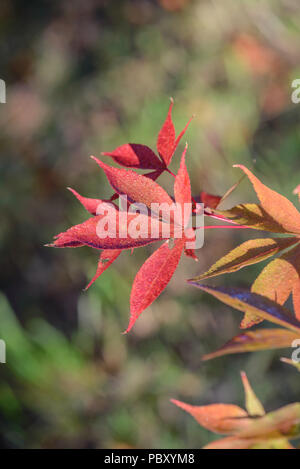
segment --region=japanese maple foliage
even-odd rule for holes
[[[119,255],[123,249],[132,249],[164,239],[163,230],[165,222],[163,221],[164,213],[162,213],[162,220],[156,219],[155,221],[159,228],[157,236],[153,237],[150,232],[152,216],[139,213],[120,212],[117,207],[112,210],[112,217],[118,212],[118,222],[115,236],[99,237],[97,227],[104,215],[97,215],[78,225],[72,227],[65,232],[58,235],[52,245],[56,247],[75,247],[86,245],[99,249],[104,249],[100,257],[96,274],[88,286],[89,287]],[[130,303],[130,321],[126,333],[130,330],[140,313],[152,303],[168,284],[176,268],[185,245],[184,228],[178,225],[178,220],[172,219],[170,223],[170,237],[176,238],[173,248],[169,246],[169,240],[158,249],[146,262],[138,273],[133,285]],[[165,204],[170,207],[174,205],[173,201],[164,189],[151,179],[131,171],[111,167],[101,162],[97,161],[104,170],[109,182],[119,195],[126,195],[131,203],[143,203],[150,208],[152,203]],[[178,204],[191,203],[191,198],[189,180],[185,164],[185,151],[184,151],[180,168],[174,184],[175,200]],[[127,237],[122,237],[122,229],[125,224],[129,225],[137,217],[139,222],[145,218],[147,232],[139,232],[140,237],[132,237],[129,232]],[[96,206],[89,199],[83,198],[75,194],[87,209],[94,214]],[[98,207],[105,208],[107,202],[97,200]],[[177,232],[182,230],[182,234]]]
[[[122,168],[113,167],[92,156],[103,171],[112,189],[110,200],[84,197],[73,189],[68,188],[91,215],[86,221],[58,234],[50,246],[63,248],[88,246],[100,251],[96,273],[86,287],[87,290],[119,256],[123,250],[132,250],[157,242],[162,243],[142,265],[133,282],[130,298],[130,314],[128,326],[125,333],[129,332],[142,312],[164,291],[175,272],[183,253],[188,257],[198,261],[195,253],[197,229],[217,228],[253,229],[273,233],[267,237],[258,237],[244,242],[213,264],[207,271],[187,281],[191,284],[245,314],[240,327],[245,329],[266,320],[276,324],[277,328],[246,331],[234,337],[218,350],[204,356],[203,361],[227,354],[289,347],[300,335],[300,213],[289,200],[266,186],[246,167],[237,165],[244,173],[243,177],[221,197],[204,191],[193,197],[186,162],[187,144],[182,154],[177,175],[169,167],[177,147],[188,127],[191,119],[177,137],[172,119],[172,99],[167,116],[158,134],[155,151],[143,144],[127,143],[101,155],[109,157]],[[300,403],[291,404],[272,412],[266,413],[261,403],[250,386],[246,374],[242,372],[242,380],[245,392],[245,409],[232,404],[214,404],[203,406],[193,406],[177,400],[171,401],[193,416],[200,425],[214,432],[228,436],[209,444],[205,448],[293,448],[289,440],[300,436]],[[267,259],[277,255],[263,270],[250,289],[232,287],[212,286],[201,283],[206,279],[234,272]],[[245,177],[249,179],[259,199],[259,204],[241,204],[224,211],[218,209],[221,202],[231,194]],[[226,225],[193,227],[190,223],[191,216],[196,215],[204,208],[204,215],[230,224]],[[172,197],[156,180],[165,171],[174,178],[174,188]],[[293,298],[294,314],[284,306],[291,294]],[[300,185],[293,192],[300,197]],[[143,174],[137,173],[134,169],[149,171]],[[288,359],[282,358],[286,362],[300,368]],[[140,212],[141,203],[148,213]],[[129,230],[132,226],[136,227],[134,233]],[[119,207],[116,203],[118,198],[121,203]]]
[[[247,378],[246,374],[242,371],[241,375],[245,393],[245,409],[232,404],[214,404],[203,406],[195,406],[176,400],[171,400],[174,404],[193,416],[198,423],[205,428],[213,432],[228,435],[224,438],[215,441],[205,446],[204,449],[294,449],[289,440],[297,439],[300,435],[300,403],[296,403],[285,406],[275,411],[266,413],[260,401],[254,392]]]
[[[117,163],[127,169],[113,167],[92,156],[104,172],[114,192],[109,200],[87,198],[80,195],[74,189],[68,188],[93,217],[78,225],[72,227],[56,236],[54,242],[49,246],[58,247],[78,247],[86,245],[102,251],[99,258],[96,274],[86,287],[86,289],[117,259],[123,250],[141,247],[161,240],[165,241],[149,258],[140,269],[133,283],[130,299],[130,318],[126,333],[130,330],[139,316],[164,290],[174,274],[182,253],[197,260],[192,244],[195,237],[193,228],[185,226],[185,221],[199,209],[196,200],[192,201],[190,181],[186,165],[187,145],[183,152],[178,172],[175,176],[168,168],[175,151],[191,120],[186,125],[177,137],[172,119],[173,99],[171,102],[167,117],[158,135],[157,142],[157,154],[145,145],[132,143],[123,145],[110,152],[104,152],[103,155],[109,156]],[[165,170],[174,177],[174,199],[155,181]],[[106,236],[99,236],[99,223],[104,223],[105,217],[117,218],[114,234],[108,230]],[[202,192],[205,207],[216,207],[221,198]],[[124,238],[123,232],[133,223],[142,224],[144,228],[140,230],[138,236],[131,236],[129,232]],[[132,213],[131,209],[137,204],[143,204],[151,210],[150,214]],[[126,197],[127,205],[120,210],[113,202],[119,197]],[[128,168],[152,170],[152,172],[142,175]],[[153,213],[153,204],[159,204],[161,209],[159,214]],[[151,229],[154,222],[156,227],[156,236],[152,236]],[[168,236],[164,236],[166,225],[170,228]],[[185,209],[186,206],[191,207],[188,214]]]
[[[156,145],[157,147],[158,157],[152,149],[145,145],[132,143],[121,145],[114,150],[109,152],[103,152],[102,154],[112,157],[114,161],[123,166],[128,168],[147,169],[151,169],[161,173],[170,165],[172,158],[179,143],[186,131],[193,117],[188,122],[185,127],[176,138],[175,128],[172,119],[173,98],[171,101],[167,116],[158,135]]]
[[[254,188],[261,204],[242,204],[225,211],[212,210],[217,214],[252,229],[286,234],[286,237],[259,238],[244,242],[220,259],[205,272],[188,281],[192,284],[216,297],[227,304],[245,313],[241,324],[241,328],[248,328],[266,319],[284,327],[285,329],[258,330],[236,336],[216,352],[205,355],[204,360],[225,354],[291,346],[292,341],[298,337],[300,332],[300,213],[288,199],[267,187],[243,165],[235,165],[243,170],[248,177]],[[233,272],[250,265],[264,260],[276,254],[280,254],[266,266],[258,277],[253,283],[250,291],[243,290],[236,288],[214,287],[201,284],[202,280],[223,274]],[[293,298],[294,314],[282,307],[291,294]],[[293,192],[298,194],[298,188]],[[292,335],[288,329],[294,331]]]

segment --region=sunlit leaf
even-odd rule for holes
[[[172,110],[174,102],[172,98],[169,109],[169,110],[165,121],[158,135],[157,142],[157,150],[162,159],[167,167],[170,162],[174,152],[176,135],[175,137],[175,128],[172,119]]]
[[[261,417],[252,420],[246,428],[242,429],[239,433],[239,437],[245,438],[249,438],[261,436],[265,439],[268,435],[271,439],[275,432],[290,439],[297,438],[300,434],[300,403],[293,403],[271,412]]]
[[[130,320],[126,332],[129,332],[140,315],[162,292],[164,290],[171,279],[178,265],[184,245],[184,238],[175,239],[172,249],[169,246],[167,241],[162,245],[148,258],[139,271],[136,276],[133,283],[130,300]]]
[[[212,432],[233,435],[210,443],[203,448],[206,449],[294,449],[288,440],[296,438],[300,436],[300,403],[291,404],[266,414],[262,405],[249,384],[246,374],[242,371],[242,379],[245,391],[247,412],[239,407],[234,405],[222,404],[213,404],[205,406],[193,406],[177,400],[172,400],[173,403],[193,416],[200,425]]]
[[[254,331],[248,331],[238,335],[233,338],[215,352],[207,354],[202,357],[203,360],[207,360],[229,354],[256,351],[291,347],[292,342],[299,337],[299,333],[294,332],[286,329],[279,329],[274,328],[270,329],[258,329]]]
[[[270,262],[263,270],[254,282],[251,288],[252,292],[260,294],[273,300],[282,305],[285,303],[289,296],[294,290],[295,294],[295,299],[294,303],[295,307],[295,311],[298,311],[298,290],[300,270],[300,247],[298,243],[297,245],[287,252]],[[262,321],[262,319],[254,315],[247,313],[242,321],[241,326],[243,328],[249,327]]]
[[[257,177],[252,174],[252,172],[242,165],[234,165],[243,170],[248,177],[252,184],[260,201],[262,207],[265,212],[281,226],[284,231],[292,233],[300,233],[300,213],[288,199],[264,185]]]
[[[181,206],[182,212],[182,220],[180,220],[183,227],[183,222],[188,223],[191,212],[192,207],[191,206],[191,190],[190,179],[186,167],[185,158],[187,147],[186,147],[182,155],[180,166],[174,182],[174,190],[175,202]],[[183,215],[185,218],[184,220]]]
[[[97,210],[101,204],[106,204],[111,201],[106,200],[90,198],[84,197],[82,196],[72,188],[68,187],[67,189],[75,195],[75,196],[84,207],[87,211],[93,215],[97,215]]]
[[[277,233],[291,233],[268,214],[260,204],[240,204],[228,210],[213,210],[213,213],[229,219],[240,225],[245,225],[252,229],[267,231]]]
[[[214,296],[226,304],[235,308],[243,312],[248,312],[285,327],[298,332],[300,331],[300,322],[290,314],[288,310],[277,303],[265,297],[245,289],[233,287],[214,287],[197,283],[198,282],[189,282],[193,285]]]
[[[249,415],[252,416],[260,416],[265,415],[265,411],[260,401],[254,392],[248,380],[246,373],[243,370],[241,373],[242,382],[244,387],[245,397],[245,403],[246,409]]]
[[[248,414],[245,410],[235,405],[229,404],[214,404],[203,406],[198,406],[190,405],[180,401],[173,399],[170,401],[193,416],[198,423],[205,428],[216,433],[227,434],[231,434],[235,433],[248,426],[250,419],[247,418]]]
[[[209,278],[223,274],[234,272],[248,265],[254,264],[264,260],[280,251],[289,247],[296,243],[300,243],[298,238],[264,238],[262,239],[257,239],[246,241],[217,261],[209,270],[202,274],[191,279],[193,281],[198,281],[207,278]]]
[[[158,135],[157,142],[157,151],[167,167],[170,163],[173,155],[181,139],[185,133],[193,117],[189,120],[185,127],[180,133],[176,139],[175,128],[172,119],[172,110],[174,102],[172,98],[169,109],[169,110],[165,121]]]
[[[168,226],[168,230],[165,230],[164,224],[158,220],[154,220],[146,215],[138,214],[131,214],[124,212],[120,212],[111,210],[110,214],[112,221],[111,225],[105,222],[105,231],[101,232],[99,223],[103,223],[104,215],[98,215],[70,228],[65,232],[58,234],[52,245],[54,247],[74,247],[78,245],[86,245],[98,249],[129,249],[137,247],[144,246],[156,241],[169,238],[168,231],[172,228]],[[130,233],[130,225],[137,219],[141,229],[137,233]],[[151,229],[154,223],[157,225],[156,236],[152,236]]]
[[[89,283],[85,288],[86,291],[99,277],[119,256],[123,250],[119,250],[115,249],[113,250],[105,250],[101,252],[99,259],[97,268],[96,273],[92,279]]]
[[[166,212],[168,207],[174,203],[171,198],[163,188],[151,179],[145,176],[138,174],[132,170],[128,170],[111,167],[94,157],[92,157],[104,171],[110,184],[118,194],[127,196],[129,201],[134,203],[135,202],[144,204],[151,209],[151,204],[157,203],[158,204],[166,204]]]
[[[186,146],[181,158],[180,166],[174,182],[174,194],[176,203],[183,205],[191,203],[191,190],[190,179],[187,171],[185,159],[186,156],[187,146]]]
[[[150,169],[161,169],[165,167],[162,162],[152,150],[146,145],[129,143],[120,146],[111,152],[104,152],[101,154],[112,157],[114,161],[121,165],[129,168]]]

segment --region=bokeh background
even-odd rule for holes
[[[195,196],[204,190],[222,195],[241,175],[231,164],[244,163],[265,182],[297,203],[292,191],[300,182],[300,106],[291,102],[291,82],[300,76],[300,6],[298,0],[114,0],[32,1],[0,0],[0,42],[1,78],[7,83],[7,103],[0,105],[1,136],[0,235],[0,337],[7,343],[7,363],[0,366],[0,442],[2,447],[27,448],[198,448],[215,438],[168,401],[171,397],[197,404],[220,402],[244,404],[239,370],[246,370],[253,385],[268,410],[299,399],[299,376],[295,370],[279,361],[280,355],[290,356],[290,350],[236,355],[202,363],[201,356],[217,348],[239,331],[240,314],[186,284],[185,279],[202,271],[228,250],[255,233],[233,230],[208,230],[197,264],[185,257],[165,293],[141,316],[130,335],[120,335],[127,325],[130,288],[135,274],[153,248],[145,248],[123,253],[116,263],[84,294],[82,289],[93,275],[97,264],[97,252],[89,248],[57,250],[43,247],[59,232],[86,219],[87,214],[66,187],[71,186],[85,196],[107,198],[111,190],[100,169],[89,157],[128,142],[143,143],[155,148],[156,136],[166,115],[171,95],[175,101],[173,117],[178,132],[193,113],[197,115],[184,138],[189,142],[188,163]],[[248,286],[263,266],[259,264],[211,283]],[[245,180],[227,202],[227,206],[256,199],[249,185]],[[183,141],[174,158],[172,170],[177,171]],[[172,192],[171,180],[162,176],[160,183]]]

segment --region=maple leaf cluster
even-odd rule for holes
[[[300,402],[287,405],[277,410],[266,413],[262,404],[254,392],[249,382],[245,372],[241,372],[242,382],[244,387],[245,397],[245,404],[246,410],[236,405],[230,404],[212,404],[204,406],[198,406],[192,405],[173,399],[172,402],[194,417],[199,424],[212,432],[227,435],[226,437],[212,442],[205,446],[204,449],[294,449],[289,440],[297,439],[300,435]]]
[[[113,167],[92,156],[104,172],[114,192],[109,200],[83,197],[73,189],[69,188],[86,209],[93,217],[57,235],[50,247],[78,247],[86,245],[101,251],[96,274],[88,284],[86,290],[116,260],[124,249],[133,249],[163,240],[163,244],[146,260],[134,279],[130,299],[130,318],[126,333],[130,330],[139,316],[164,290],[175,272],[182,253],[196,260],[195,250],[187,247],[187,241],[195,238],[195,228],[185,228],[183,220],[169,214],[167,210],[175,205],[182,207],[190,205],[191,214],[197,214],[199,201],[204,205],[204,214],[232,224],[213,228],[246,228],[276,233],[277,236],[246,241],[219,260],[206,272],[187,282],[211,294],[226,303],[245,313],[241,326],[244,330],[266,319],[284,328],[247,332],[232,339],[220,350],[203,358],[206,359],[225,354],[270,348],[286,347],[299,335],[300,327],[300,213],[288,199],[267,187],[244,166],[236,165],[249,177],[261,204],[241,204],[224,211],[218,209],[219,204],[239,185],[234,185],[223,197],[201,192],[200,196],[192,197],[190,180],[185,161],[187,145],[183,151],[179,168],[176,175],[171,172],[169,167],[176,149],[191,121],[192,117],[177,137],[172,119],[173,99],[171,101],[167,116],[158,134],[156,146],[157,154],[146,145],[132,143],[119,146],[114,151],[101,153],[127,169]],[[202,280],[237,271],[246,266],[260,262],[276,254],[280,254],[262,272],[253,284],[250,291],[232,287],[215,287],[201,284]],[[98,226],[109,203],[112,207],[112,216],[118,215],[115,236],[99,236]],[[154,203],[166,207],[166,213],[162,212],[161,217],[156,217],[156,236],[150,236],[150,226],[153,221],[153,213],[140,215],[129,210],[136,204],[143,204],[150,210]],[[165,171],[174,176],[174,199],[155,180]],[[141,216],[147,229],[139,231],[138,236],[123,235],[124,228],[136,220],[140,221]],[[283,306],[291,293],[293,296],[295,316]],[[113,201],[125,195],[128,204],[120,211]],[[152,170],[144,174],[136,173],[133,169]],[[166,237],[164,228],[167,222],[170,229]],[[293,193],[300,195],[299,185]]]
[[[116,163],[127,169],[121,169],[110,166],[93,156],[92,157],[103,170],[114,192],[109,200],[87,198],[80,195],[74,189],[68,188],[77,198],[85,208],[93,217],[78,225],[71,227],[65,232],[58,234],[50,246],[59,247],[78,247],[86,245],[101,251],[95,276],[91,280],[86,289],[116,260],[124,249],[133,249],[144,246],[157,241],[164,240],[163,244],[146,260],[134,279],[130,299],[130,318],[126,333],[130,330],[139,316],[161,293],[173,276],[183,251],[186,256],[197,260],[195,250],[190,247],[195,237],[193,227],[185,229],[184,222],[175,215],[168,220],[170,231],[166,238],[164,229],[167,222],[162,212],[162,217],[155,220],[157,225],[156,236],[150,236],[150,227],[153,222],[153,213],[145,215],[130,212],[131,206],[135,204],[143,204],[150,209],[155,204],[160,204],[171,210],[175,203],[184,211],[186,206],[191,206],[190,212],[196,213],[199,209],[199,202],[203,203],[207,209],[216,208],[222,198],[207,193],[203,191],[197,199],[192,201],[190,180],[185,161],[187,145],[182,154],[179,170],[175,176],[170,170],[169,166],[176,149],[192,119],[192,117],[177,137],[172,119],[173,100],[172,99],[167,116],[157,137],[157,154],[146,145],[129,143],[120,146],[110,152],[104,152],[103,155],[111,157]],[[112,207],[111,214],[117,221],[116,231],[112,237],[107,233],[103,236],[99,236],[98,225],[109,206]],[[174,177],[174,199],[155,181],[165,170]],[[128,233],[124,238],[123,233],[130,223],[142,221],[147,230],[140,232],[138,236],[132,236]],[[113,200],[126,196],[128,202],[121,212]],[[147,170],[152,170],[143,175],[132,170],[134,169]],[[185,219],[192,215],[185,212]]]
[[[288,199],[267,187],[245,167],[241,165],[237,165],[247,175],[255,190],[259,200],[260,204],[240,204],[226,211],[212,210],[217,214],[233,221],[237,224],[253,229],[276,233],[276,237],[259,238],[246,241],[220,259],[201,275],[189,280],[190,283],[214,296],[225,303],[243,312],[244,317],[241,323],[241,328],[245,329],[257,324],[266,319],[284,328],[259,329],[241,334],[232,339],[216,352],[203,356],[205,360],[226,354],[277,348],[291,347],[292,343],[300,337],[300,213]],[[201,284],[202,280],[233,272],[245,267],[265,260],[278,254],[262,271],[253,283],[250,290],[232,287],[217,287]],[[291,294],[293,299],[294,314],[284,306]],[[299,187],[293,193],[299,194]]]
[[[244,242],[216,262],[205,272],[190,280],[188,282],[245,314],[240,327],[246,329],[267,319],[282,328],[260,329],[245,332],[233,338],[218,350],[202,357],[206,360],[227,354],[290,347],[294,344],[299,345],[300,333],[300,213],[289,200],[266,186],[246,168],[241,165],[237,165],[246,174],[253,186],[259,200],[260,204],[240,204],[226,211],[212,210],[212,212],[243,227],[275,233],[277,237],[259,238]],[[202,426],[214,432],[229,435],[224,438],[208,444],[205,448],[212,449],[293,449],[290,440],[300,437],[300,403],[291,404],[266,414],[263,407],[250,386],[245,373],[241,373],[246,395],[246,410],[232,404],[214,404],[206,406],[193,406],[177,400],[171,401],[176,405],[192,415]],[[233,287],[217,287],[203,284],[202,280],[237,271],[249,265],[263,261],[274,255],[278,255],[262,271],[253,283],[250,290]],[[284,306],[291,294],[293,300],[294,314]],[[282,358],[283,362],[292,365],[300,371],[300,364],[294,360]],[[294,192],[300,197],[299,185]]]
[[[266,186],[246,167],[239,165],[253,186],[259,200],[257,204],[240,204],[228,210],[219,210],[219,205],[239,184],[243,178],[221,197],[203,192],[198,196],[192,197],[190,180],[186,165],[187,145],[182,154],[177,175],[173,174],[169,167],[176,149],[190,123],[191,119],[177,137],[172,119],[173,99],[157,139],[157,153],[145,145],[132,143],[119,146],[114,151],[102,153],[124,168],[113,167],[92,156],[104,172],[113,190],[110,200],[87,198],[70,189],[92,217],[56,236],[50,247],[73,247],[88,246],[101,251],[96,272],[86,289],[116,260],[124,249],[134,249],[159,241],[164,242],[144,263],[134,279],[130,299],[130,317],[128,326],[125,332],[129,332],[142,312],[161,294],[174,274],[182,254],[197,260],[195,249],[187,242],[195,239],[197,227],[188,227],[183,219],[178,217],[176,211],[170,216],[170,208],[175,206],[183,209],[187,204],[190,208],[188,216],[194,215],[203,209],[203,214],[230,224],[213,228],[253,229],[273,233],[272,236],[253,239],[244,242],[216,262],[205,272],[187,281],[188,282],[245,314],[240,327],[246,329],[267,320],[281,327],[246,331],[230,340],[218,350],[203,356],[206,360],[227,354],[290,347],[300,337],[300,213],[289,200]],[[289,440],[300,436],[300,403],[292,404],[266,414],[262,405],[254,393],[244,372],[242,378],[246,396],[246,410],[231,404],[214,404],[206,406],[193,406],[173,399],[175,404],[189,413],[203,426],[209,430],[230,436],[209,444],[206,448],[292,448]],[[249,289],[206,285],[203,280],[230,273],[265,260],[275,255],[277,256],[265,267]],[[103,219],[105,211],[117,218],[114,235],[99,233],[99,224]],[[164,171],[174,176],[174,197],[170,196],[156,181]],[[151,209],[155,203],[167,208],[159,214],[140,214],[130,209],[138,204],[142,204]],[[146,228],[138,231],[138,236],[123,233],[131,222],[140,225],[142,219]],[[285,303],[292,294],[294,314],[285,307]],[[113,202],[126,196],[126,204],[120,208]],[[151,236],[149,228],[155,218],[156,236]],[[284,362],[294,365],[300,370],[300,366],[288,358],[281,358]],[[141,175],[133,169],[151,171]],[[300,197],[300,185],[293,192]],[[167,224],[170,229],[167,236],[164,229]]]

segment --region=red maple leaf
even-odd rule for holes
[[[187,129],[193,117],[193,115],[176,139],[175,128],[172,119],[173,98],[171,101],[168,113],[166,119],[159,132],[157,139],[157,149],[159,157],[146,145],[131,143],[122,145],[110,152],[103,152],[102,154],[113,158],[113,160],[122,166],[129,168],[146,169],[151,169],[157,171],[157,177],[164,171],[166,170],[172,159],[174,153],[180,141]]]
[[[130,330],[139,316],[161,293],[164,290],[171,279],[176,269],[186,242],[186,238],[183,223],[181,223],[182,235],[180,238],[176,239],[172,247],[169,246],[169,241],[167,241],[147,259],[137,274],[134,281],[131,293],[130,302],[130,321],[126,333]],[[186,148],[182,156],[179,170],[174,183],[174,191],[175,201],[183,210],[185,205],[191,207],[191,192],[190,181],[185,162]]]

